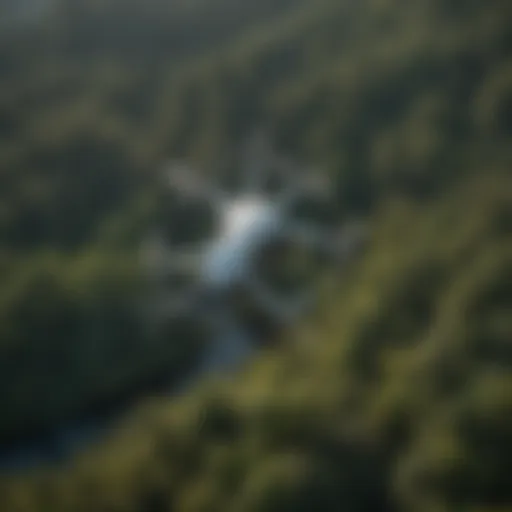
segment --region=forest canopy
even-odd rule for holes
[[[280,147],[297,157],[325,168],[334,178],[340,219],[363,215],[373,229],[367,252],[314,314],[284,336],[279,346],[264,350],[234,382],[205,382],[183,400],[160,399],[134,412],[124,430],[64,467],[0,478],[0,510],[7,512],[127,511],[436,510],[492,511],[512,506],[512,373],[512,245],[512,3],[502,0],[289,0],[248,2],[229,0],[162,1],[4,0],[1,6],[0,47],[0,445],[35,431],[48,429],[129,391],[159,373],[181,377],[193,363],[205,340],[189,326],[176,326],[149,338],[132,309],[143,288],[136,252],[149,225],[177,222],[159,182],[159,171],[169,158],[182,158],[214,174],[232,166],[237,148],[255,126],[266,125]]]

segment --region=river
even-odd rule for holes
[[[143,399],[138,394],[132,402],[113,409],[103,414],[90,417],[58,428],[20,445],[0,451],[0,473],[7,474],[22,472],[44,466],[57,466],[67,461],[93,444],[115,429],[123,420]],[[256,352],[256,340],[236,324],[229,324],[214,342],[207,344],[207,348],[195,371],[178,385],[164,387],[160,392],[171,397],[176,397],[189,392],[198,381],[209,376],[225,372],[232,372],[238,368]]]

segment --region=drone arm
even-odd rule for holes
[[[327,255],[332,253],[334,248],[335,242],[333,239],[332,234],[322,229],[304,224],[297,223],[289,227],[287,231],[287,235],[290,239],[292,241],[308,249],[322,253]]]
[[[184,275],[192,275],[197,272],[201,261],[201,254],[197,248],[190,249],[174,250],[167,255],[167,259],[164,263],[163,269],[169,273],[180,273]]]
[[[244,170],[243,174],[244,186],[247,192],[258,193],[262,191],[264,187],[265,178],[268,168],[273,157],[272,150],[269,140],[262,131],[257,131],[248,141],[244,149]]]
[[[181,250],[170,248],[159,237],[155,237],[149,241],[143,249],[142,255],[143,261],[149,273],[157,279],[161,279],[173,274],[192,275],[197,269],[200,262],[201,254],[197,247],[181,249]]]
[[[299,201],[306,198],[316,197],[320,197],[324,199],[328,199],[330,194],[329,182],[326,176],[310,170],[297,172],[291,163],[283,160],[281,173],[286,176],[288,184],[278,198],[279,203],[285,212],[291,208]]]
[[[339,260],[344,260],[348,258],[359,249],[366,237],[366,233],[364,227],[359,224],[350,224],[340,230],[326,230],[305,224],[297,223],[288,228],[288,237],[293,241],[301,245],[318,252],[323,255]]]
[[[223,204],[226,198],[225,193],[217,186],[193,170],[178,164],[172,164],[168,172],[168,185],[183,196],[193,199],[193,198],[204,199],[214,206],[219,207]]]

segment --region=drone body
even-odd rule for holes
[[[244,280],[247,275],[254,271],[254,263],[263,248],[279,235],[285,226],[284,220],[280,214],[279,209],[268,200],[249,196],[240,198],[227,202],[221,213],[221,224],[218,237],[214,239],[204,255],[203,265],[200,271],[202,281],[206,284],[219,288],[225,289]]]
[[[358,244],[348,244],[338,231],[295,216],[293,212],[297,202],[309,197],[329,201],[330,186],[319,174],[306,174],[274,154],[269,146],[261,145],[261,139],[259,148],[254,146],[243,171],[244,185],[236,194],[228,194],[184,166],[173,166],[167,174],[167,183],[181,196],[181,200],[202,199],[212,206],[217,218],[217,229],[209,238],[186,248],[165,241],[160,236],[151,256],[146,261],[157,282],[164,283],[167,276],[179,274],[190,276],[190,284],[186,289],[164,290],[157,308],[161,318],[166,319],[181,315],[213,319],[217,326],[236,322],[240,293],[276,324],[292,323],[314,299],[308,289],[285,297],[263,281],[257,266],[263,253],[270,247],[283,243],[317,253],[337,257],[340,247],[345,251],[354,249]],[[277,193],[269,193],[264,186],[265,179],[271,171],[281,178],[281,186]]]

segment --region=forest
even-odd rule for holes
[[[135,309],[146,289],[137,254],[143,235],[156,223],[187,232],[201,229],[201,219],[183,224],[162,188],[159,172],[168,159],[181,158],[213,175],[236,166],[236,150],[255,126],[267,126],[281,149],[325,169],[334,179],[339,219],[362,216],[372,229],[367,249],[315,310],[231,378],[206,379],[180,399],[153,396],[141,402],[112,434],[61,465],[0,473],[1,512],[339,511],[432,511],[503,512],[512,506],[512,4],[506,0],[145,0],[1,0],[0,7],[0,450],[109,405],[163,375],[177,381],[190,370],[207,341],[192,321],[149,335]]]

